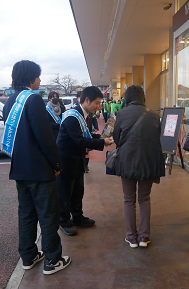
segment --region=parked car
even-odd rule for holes
[[[74,96],[64,96],[66,97],[61,97],[62,100],[66,108],[66,110],[70,109],[77,101],[77,98]]]
[[[4,94],[4,89],[1,89],[0,87],[0,96],[3,96]]]
[[[48,97],[43,97],[43,102],[44,100],[45,106],[46,106],[49,100],[48,101]]]
[[[3,109],[4,105],[1,101],[0,104],[0,151],[1,149],[1,144],[3,136],[4,131],[4,127],[6,126],[4,126],[3,115]]]
[[[64,97],[60,97],[60,98],[63,102],[64,105],[67,111],[69,109],[77,102],[77,98],[72,96],[66,96]],[[43,97],[43,102],[44,100],[45,105],[47,105],[48,99],[47,97]]]
[[[1,96],[0,97],[0,102],[4,104],[5,104],[8,98],[9,97]]]
[[[5,88],[4,95],[4,96],[9,97],[16,91],[12,88],[7,88],[6,90]]]

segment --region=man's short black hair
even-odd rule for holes
[[[87,96],[88,97],[90,102],[91,102],[98,98],[103,98],[103,95],[99,88],[98,88],[95,86],[90,86],[88,87],[87,87],[83,90],[80,98],[80,102],[81,104],[84,103],[85,100]]]
[[[82,91],[78,91],[77,94],[76,98],[77,96],[77,99],[81,97]]]
[[[48,100],[52,99],[54,97],[54,93],[57,97],[58,99],[59,97],[59,96],[57,92],[55,91],[51,91],[48,96]]]
[[[39,65],[34,62],[27,60],[23,60],[14,64],[12,72],[12,88],[17,89],[23,87],[29,87],[32,82],[32,85],[35,81],[35,79],[39,77],[41,73],[41,69]]]
[[[129,87],[128,87],[125,93],[125,97],[126,105],[127,105],[133,101],[140,101],[144,103],[145,102],[145,98],[144,91],[141,86],[137,85],[133,85]]]

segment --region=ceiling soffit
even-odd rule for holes
[[[169,46],[169,31],[172,26],[172,19],[174,12],[173,5],[169,10],[165,11],[161,0],[84,0],[70,0],[84,53],[88,69],[92,83],[96,85],[102,84],[106,85],[113,79],[119,79],[123,74],[131,71],[132,66],[137,65],[141,66],[144,65],[144,54],[162,54]]]

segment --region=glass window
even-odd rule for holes
[[[162,70],[163,72],[166,68],[166,55],[164,52],[162,55]]]
[[[182,34],[184,35],[179,36],[176,40],[176,46],[177,46],[176,50],[178,67],[178,74],[177,81],[178,79],[177,96],[177,100],[176,105],[181,107],[185,107],[185,113],[186,119],[189,119],[189,42],[189,38],[188,34],[189,32],[189,28],[187,31]]]
[[[170,68],[169,67],[169,51],[167,51],[166,54],[166,69]]]
[[[71,99],[69,99],[63,98],[63,102],[65,106],[66,105],[71,104]]]
[[[164,52],[161,56],[162,67],[162,71],[163,71],[169,68],[169,50],[168,50]]]
[[[168,71],[166,72],[161,73],[161,78],[160,76],[161,84],[160,100],[160,107],[161,111],[164,107],[168,106],[168,75],[169,75]]]
[[[188,47],[189,45],[189,36],[187,39],[186,37],[185,43],[185,47]]]

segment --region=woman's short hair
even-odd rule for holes
[[[48,100],[52,99],[52,97],[53,99],[55,94],[56,96],[59,100],[59,96],[57,92],[55,91],[51,91],[48,96]]]
[[[128,87],[125,93],[125,99],[126,105],[127,105],[133,101],[140,101],[144,103],[145,102],[145,98],[144,91],[141,86],[137,85],[133,85],[129,87]]]
[[[12,88],[17,89],[23,87],[29,87],[32,82],[32,85],[35,81],[35,79],[39,77],[41,73],[41,69],[39,65],[34,62],[27,60],[23,60],[14,64],[12,72]]]
[[[88,97],[90,102],[91,102],[97,99],[98,98],[103,98],[103,95],[99,89],[100,88],[98,88],[95,86],[91,86],[87,87],[83,90],[81,95],[80,98],[80,102],[81,104],[84,103],[85,100],[87,96]]]

